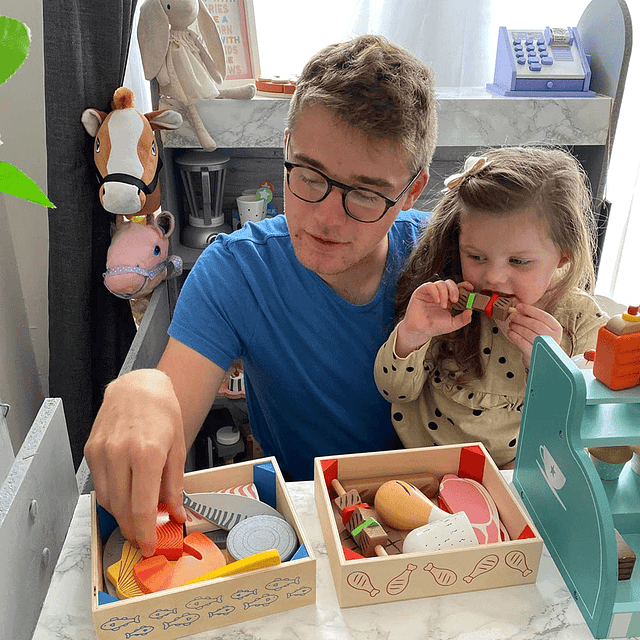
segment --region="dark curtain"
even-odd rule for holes
[[[49,340],[50,346],[49,391],[51,397],[62,397],[76,469],[82,461],[84,445],[101,402],[104,388],[118,373],[135,333],[135,327],[128,302],[109,294],[102,281],[110,238],[110,215],[100,206],[92,156],[93,138],[86,133],[81,123],[81,111],[92,106],[108,113],[113,93],[123,82],[136,0],[43,0],[47,161],[48,195],[57,208],[49,210]]]

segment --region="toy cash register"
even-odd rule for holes
[[[591,77],[590,56],[585,53],[577,28],[547,28],[539,30],[510,29],[499,27],[498,43],[494,76],[494,82],[486,85],[488,90],[499,95],[529,97],[593,97],[595,93],[589,90]]]

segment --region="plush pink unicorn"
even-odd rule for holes
[[[104,277],[105,286],[116,296],[127,299],[138,299],[149,295],[157,285],[167,277],[177,277],[182,271],[182,259],[178,256],[169,256],[169,238],[175,227],[175,217],[169,212],[165,211],[153,216],[153,223],[145,224],[123,220],[114,226],[111,244],[107,256],[107,267]]]

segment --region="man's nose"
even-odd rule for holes
[[[344,224],[346,218],[348,217],[344,207],[343,198],[343,190],[333,184],[330,193],[318,205],[322,216],[326,224],[330,226],[340,224]]]

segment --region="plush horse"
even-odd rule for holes
[[[215,150],[216,143],[207,132],[195,106],[198,101],[218,98],[251,99],[255,94],[255,85],[250,83],[240,87],[219,89],[216,85],[222,83],[226,75],[226,62],[225,53],[216,23],[202,0],[145,0],[140,9],[140,16],[137,35],[146,79],[151,80],[157,78],[160,93],[178,101],[188,114],[202,148],[206,150]],[[196,21],[200,35],[190,28]]]
[[[145,224],[125,220],[119,216],[113,230],[112,240],[107,255],[107,268],[104,274],[104,283],[111,293],[125,299],[138,299],[148,296],[158,284],[168,277],[177,277],[182,271],[182,259],[178,256],[169,256],[169,238],[175,227],[175,217],[168,211],[164,211],[152,217],[152,224]]]
[[[108,114],[93,108],[86,109],[82,114],[81,120],[87,132],[95,138],[94,151],[94,160],[98,173],[100,202],[106,211],[121,215],[153,216],[160,208],[160,186],[158,178],[161,167],[154,131],[162,129],[178,129],[182,123],[182,117],[178,112],[171,110],[154,111],[143,115],[134,108],[134,96],[130,89],[121,86],[115,91],[112,106],[113,110]]]

